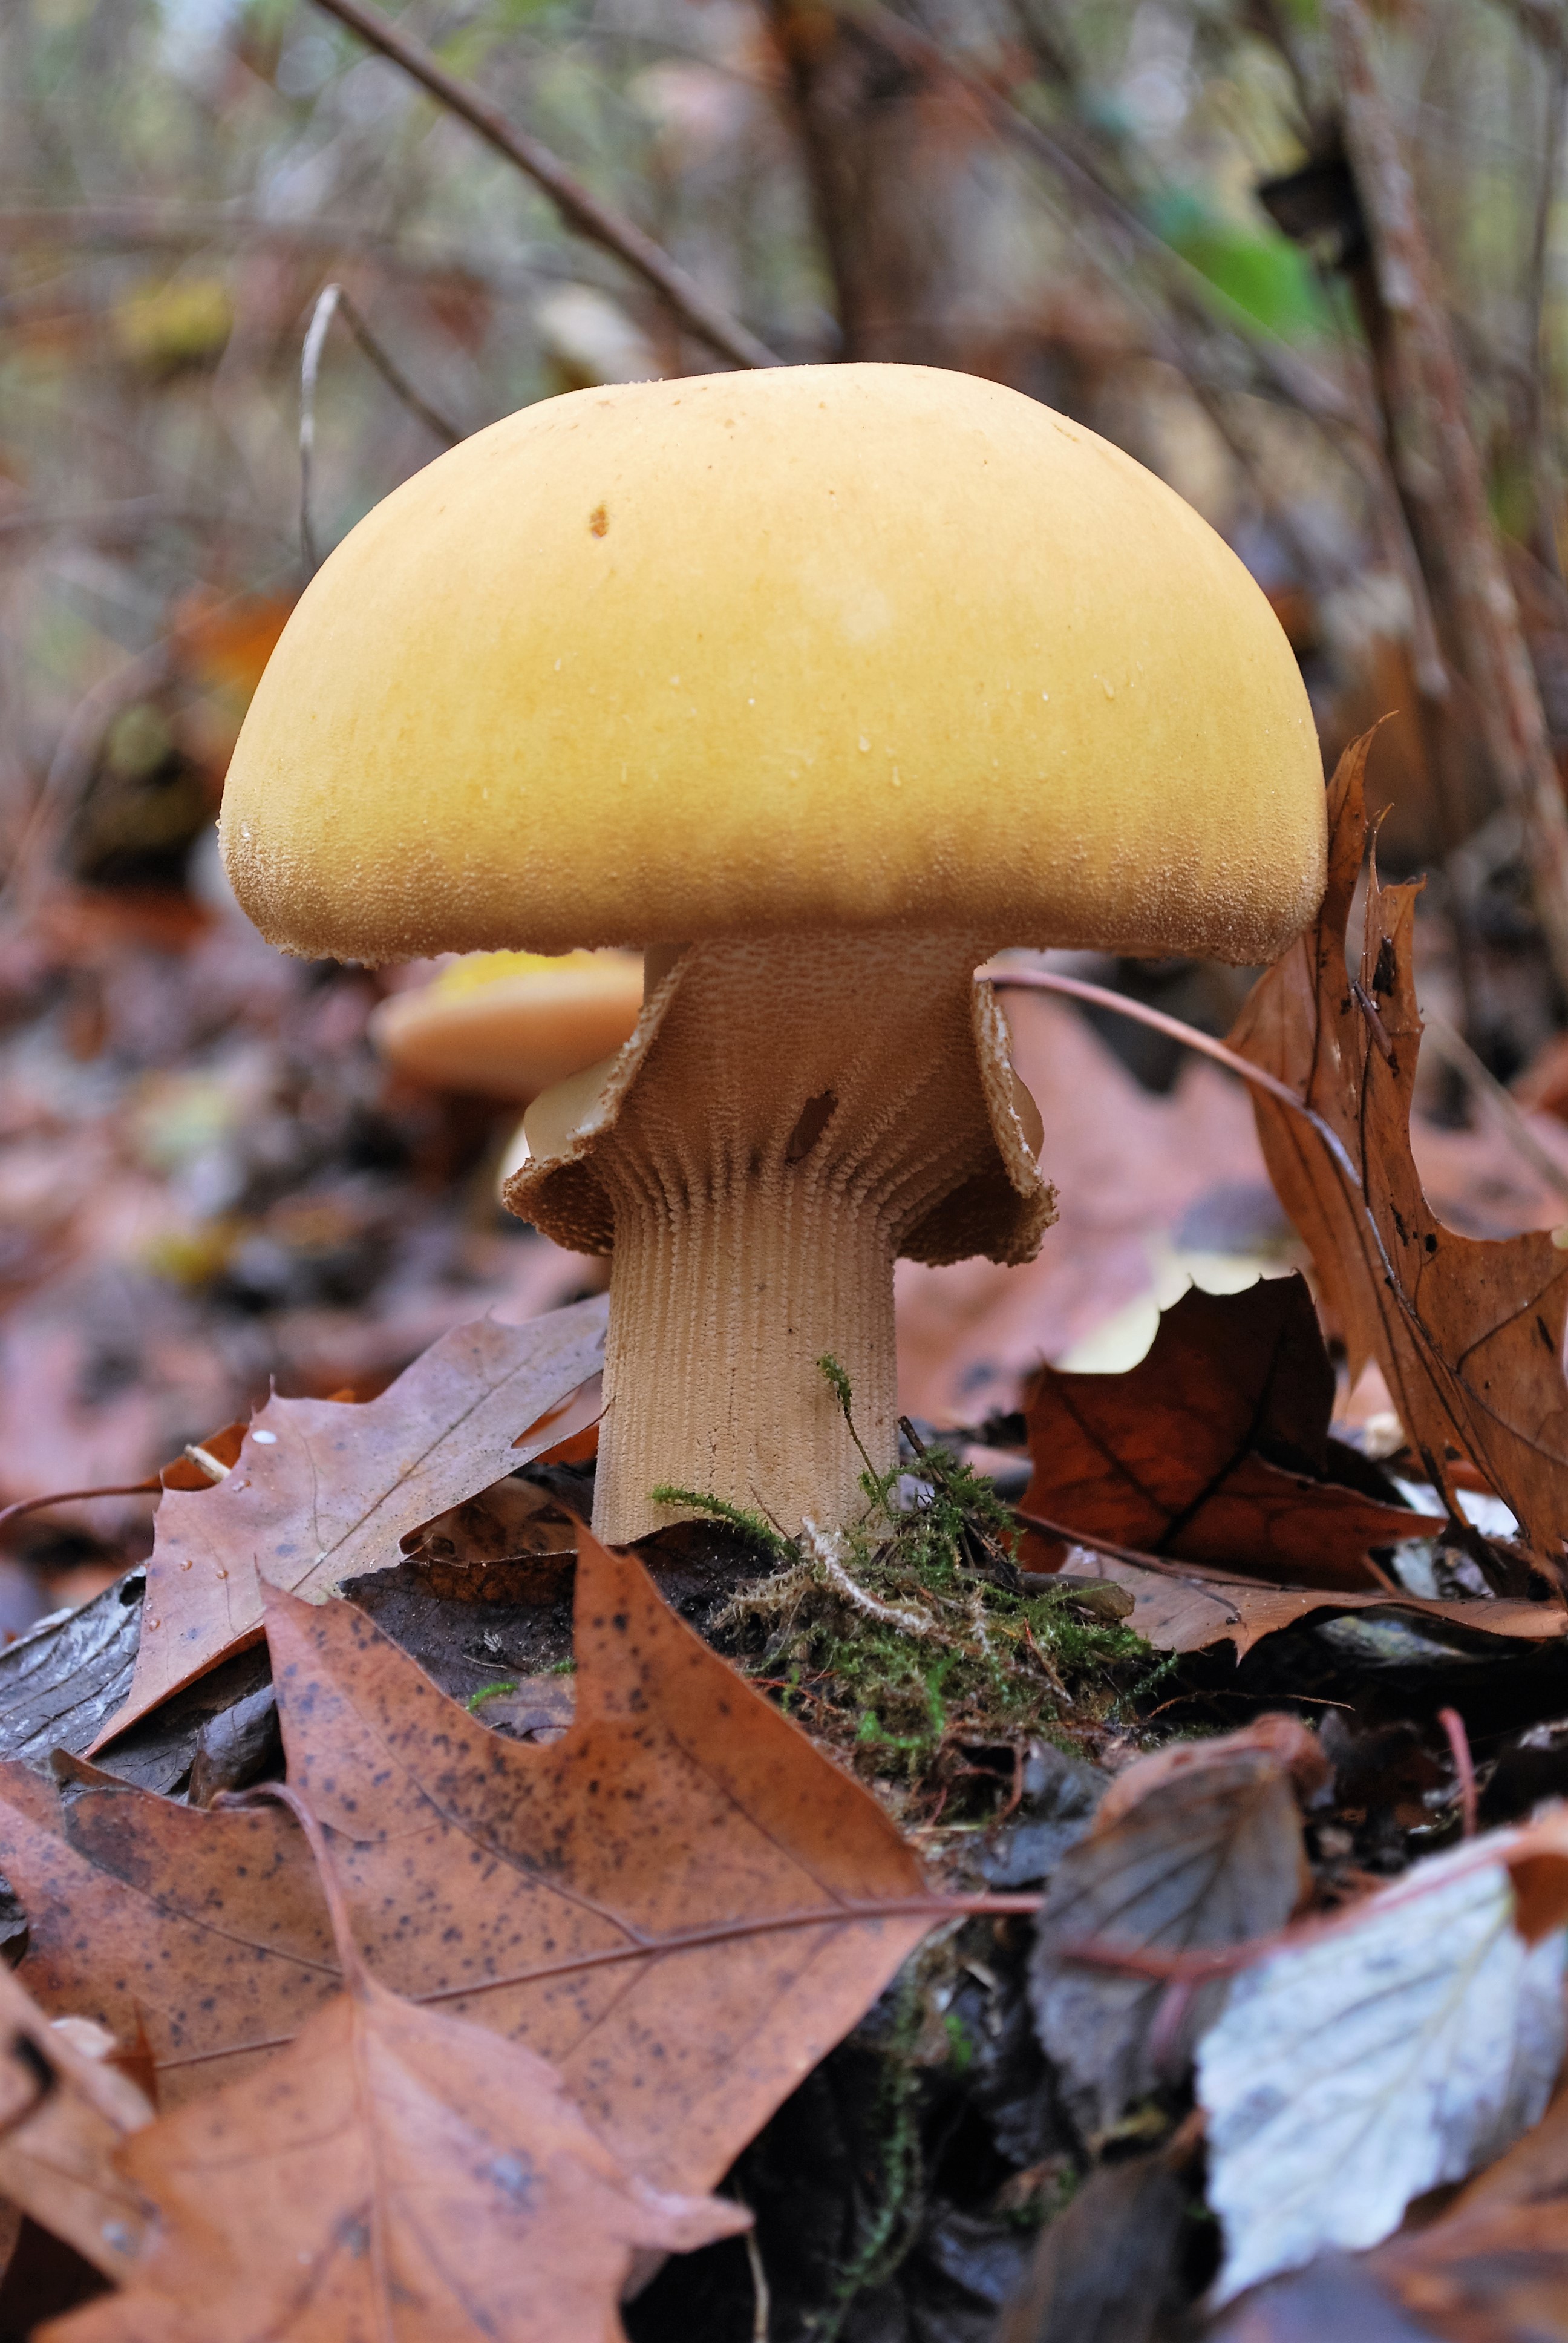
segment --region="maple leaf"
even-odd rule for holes
[[[131,1692],[94,1745],[96,1749],[222,1658],[260,1638],[263,1626],[262,1578],[306,1594],[323,1594],[355,1574],[397,1564],[401,1536],[480,1492],[548,1446],[558,1434],[547,1426],[531,1446],[518,1437],[601,1366],[608,1304],[598,1297],[513,1327],[485,1319],[452,1331],[426,1352],[377,1398],[350,1409],[330,1401],[271,1399],[253,1419],[236,1465],[217,1487],[198,1493],[170,1491],[159,1503]]]
[[[915,1855],[873,1799],[666,1608],[640,1562],[607,1552],[584,1530],[577,1572],[577,1711],[569,1730],[548,1747],[512,1744],[444,1694],[352,1604],[269,1595],[267,1626],[290,1779],[327,1825],[357,1938],[377,1976],[410,2000],[445,2008],[528,2044],[558,2066],[593,2127],[628,2164],[661,2187],[708,2187],[796,2083],[855,2022],[948,1905],[926,1890]],[[0,1769],[0,1866],[16,1885],[35,1930],[22,1974],[46,2009],[84,2011],[123,2034],[143,2015],[165,2100],[176,2103],[289,2039],[339,1981],[326,1913],[302,1840],[283,1815],[187,1809],[73,1765],[81,1790],[63,1805],[52,1786],[15,1764]]]
[[[1136,1366],[1113,1375],[1040,1368],[1025,1407],[1033,1473],[1020,1509],[1091,1537],[1264,1578],[1342,1591],[1363,1591],[1384,1583],[1366,1561],[1368,1547],[1434,1534],[1442,1522],[1332,1479],[1329,1430],[1336,1384],[1304,1280],[1297,1276],[1261,1282],[1240,1294],[1216,1296],[1193,1289],[1162,1314],[1153,1346]]]
[[[122,2278],[144,2238],[146,2207],[114,2163],[115,2151],[129,2135],[152,2118],[153,2107],[135,2084],[106,2059],[84,2054],[65,2026],[53,2025],[9,1971],[0,1966],[0,2036],[5,2046],[0,2063],[0,2197],[35,2217],[110,2278]]]
[[[687,2250],[749,2227],[749,2216],[734,2203],[665,2194],[626,2169],[590,2129],[552,2068],[532,2052],[445,2013],[409,2005],[375,1980],[359,1956],[314,1818],[292,1801],[316,1844],[346,1986],[263,2071],[141,2131],[120,2154],[121,2168],[158,2215],[148,2247],[124,2275],[124,2291],[42,2330],[55,2343],[352,2343],[397,2333],[402,2343],[457,2343],[464,2335],[505,2343],[575,2343],[622,2334],[615,2306],[636,2248]]]
[[[1413,987],[1413,885],[1383,888],[1372,863],[1358,975],[1347,973],[1344,935],[1368,833],[1362,790],[1370,733],[1345,750],[1330,788],[1330,880],[1320,918],[1258,981],[1231,1037],[1231,1046],[1287,1084],[1337,1133],[1359,1177],[1361,1194],[1351,1192],[1322,1141],[1301,1118],[1264,1096],[1253,1096],[1260,1138],[1277,1192],[1312,1252],[1331,1314],[1347,1341],[1352,1373],[1375,1358],[1408,1435],[1451,1511],[1455,1509],[1446,1461],[1451,1445],[1467,1456],[1515,1515],[1535,1554],[1557,1575],[1556,1549],[1568,1532],[1568,1391],[1562,1363],[1568,1300],[1568,1257],[1544,1232],[1493,1242],[1462,1237],[1439,1222],[1427,1202],[1410,1150],[1410,1115],[1422,1026]]]

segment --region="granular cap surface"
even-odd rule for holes
[[[231,766],[223,815],[223,847],[239,899],[265,934],[292,951],[377,961],[443,950],[533,950],[839,929],[961,930],[1005,942],[1191,951],[1241,962],[1271,957],[1316,909],[1325,868],[1322,772],[1308,701],[1292,653],[1263,595],[1221,538],[1172,490],[1097,436],[1006,387],[935,368],[859,365],[730,374],[579,392],[536,404],[475,436],[397,488],[337,548],[301,598],[260,685]]]

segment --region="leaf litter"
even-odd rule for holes
[[[578,1563],[577,1698],[570,1729],[547,1748],[511,1744],[447,1697],[353,1606],[268,1594],[268,1625],[290,1781],[326,1825],[357,1941],[377,1976],[412,1999],[467,2016],[551,2058],[600,2133],[662,2187],[709,2187],[792,2085],[853,2023],[940,1915],[913,1852],[873,1799],[667,1610],[637,1559],[610,1554],[583,1532]],[[298,1831],[281,1812],[186,1809],[74,1764],[68,1799],[22,1765],[4,1768],[0,1861],[35,1922],[21,1976],[48,2009],[90,2015],[124,2038],[145,2022],[165,2103],[210,2091],[291,2038],[339,1984],[327,1913]]]
[[[124,2290],[40,2331],[44,2343],[353,2343],[394,2332],[407,2343],[455,2343],[465,2335],[508,2343],[565,2343],[620,2334],[616,2301],[638,2251],[688,2250],[747,2227],[750,2217],[732,2201],[666,2194],[625,2167],[591,2129],[554,2069],[528,2047],[390,1993],[367,1968],[333,1875],[333,1858],[307,1805],[290,1798],[314,1845],[344,1986],[266,2068],[136,2132],[116,2161],[156,2217],[141,2253],[119,2270]]]
[[[513,1328],[487,1319],[454,1331],[424,1353],[383,1394],[349,1413],[333,1402],[272,1398],[253,1420],[236,1465],[217,1488],[201,1494],[170,1492],[160,1504],[133,1684],[126,1703],[100,1735],[100,1746],[194,1677],[262,1633],[261,1579],[308,1594],[326,1593],[357,1573],[395,1565],[403,1535],[479,1492],[552,1443],[548,1426],[530,1449],[521,1437],[601,1366],[607,1303],[597,1298]]]
[[[1562,1851],[1544,1823],[1378,1878],[1458,1831],[1462,1801],[1422,1691],[1412,1787],[1362,1790],[1352,1755],[1400,1714],[1325,1643],[1302,1677],[1301,1627],[1341,1617],[1426,1636],[1400,1688],[1462,1656],[1540,1701],[1563,1611],[1525,1594],[1519,1554],[1469,1540],[1503,1594],[1467,1601],[1412,1594],[1398,1559],[1439,1527],[1330,1432],[1334,1378],[1300,1280],[1169,1310],[1149,1358],[1127,1375],[1039,1374],[1026,1425],[988,1429],[982,1445],[1030,1451],[1029,1526],[954,1452],[911,1425],[898,1473],[869,1477],[860,1521],[787,1546],[766,1522],[713,1518],[702,1568],[680,1576],[672,1538],[608,1556],[568,1516],[588,1485],[510,1477],[536,1444],[522,1436],[598,1367],[597,1303],[502,1337],[519,1375],[464,1329],[366,1405],[272,1400],[225,1477],[168,1476],[133,1691],[99,1745],[109,1765],[243,1642],[273,1674],[220,1698],[205,1760],[165,1798],[82,1763],[0,1774],[0,1856],[27,1910],[24,1986],[41,2012],[146,2043],[166,2115],[91,2129],[84,2173],[128,2204],[121,2292],[51,2334],[379,2333],[387,2268],[437,2331],[610,2332],[634,2237],[658,2251],[736,2229],[743,2215],[698,2203],[739,2154],[759,2226],[747,2303],[779,2343],[910,2315],[940,2343],[989,2333],[1042,2215],[1044,2248],[1004,2328],[1009,2343],[1286,2333],[1292,2301],[1354,2303],[1363,2327],[1500,2342],[1521,2302],[1565,2332],[1553,2115],[1440,2216],[1391,2236],[1429,2168],[1462,2179],[1545,2104],[1561,2041],[1538,1975],[1560,1959]],[[377,1615],[397,1637],[438,1584],[519,1593],[523,1561],[558,1607],[576,1575],[576,1674],[481,1674],[470,1714],[333,1586],[400,1584]],[[856,2208],[803,2310],[768,2143],[846,2058],[879,2076],[866,2150],[839,2198]],[[1408,1081],[1399,890],[1372,899],[1397,953],[1339,1036],[1389,1037],[1360,1068],[1365,1210],[1406,1212]],[[1406,1416],[1422,1466],[1451,1509],[1465,1451],[1513,1504],[1519,1489],[1458,1425],[1456,1404],[1497,1348],[1550,1496],[1552,1376],[1526,1377],[1498,1326],[1428,1373],[1449,1412],[1440,1449]],[[341,1925],[287,1815],[206,1803],[266,1742],[276,1707],[293,1795],[321,1810]],[[1253,1007],[1298,1090],[1318,1079],[1322,1020],[1273,1014],[1269,977]],[[497,2172],[496,2095],[541,2178],[528,2227]],[[1432,1284],[1382,1302],[1440,1353],[1463,1313]],[[1387,2152],[1371,2187],[1334,2144],[1336,2077]],[[626,2317],[638,2343],[692,2329],[689,2300],[666,2276]],[[28,2133],[75,2102],[61,2083],[1,2147],[0,2186],[29,2204]],[[26,1748],[44,1754],[55,1683],[46,1636],[27,1658]],[[1036,1928],[966,1892],[976,1877],[1046,1889]],[[1204,2193],[1224,2224],[1225,2275],[1204,2309]],[[1383,1929],[1389,2043],[1362,2038]],[[1229,1703],[1304,1709],[1215,1735]],[[1231,1642],[1236,1674],[1177,1663]],[[1455,1966],[1493,1985],[1474,2025]],[[415,1644],[445,1682],[443,1626]],[[154,2242],[127,2264],[147,2202],[157,2207]],[[183,1661],[157,1649],[171,1617],[188,1639]]]
[[[1453,1599],[1412,1593],[1398,1581],[1398,1547],[1450,1532],[1446,1518],[1405,1507],[1392,1481],[1358,1451],[1330,1434],[1335,1377],[1303,1280],[1295,1276],[1261,1282],[1236,1295],[1190,1292],[1161,1314],[1153,1346],[1139,1364],[1119,1375],[1039,1370],[1024,1413],[1032,1471],[1020,1507],[1027,1564],[1100,1578],[1132,1596],[1127,1626],[1157,1650],[1183,1654],[1231,1643],[1239,1659],[1263,1637],[1316,1618],[1367,1613],[1421,1622],[1437,1634],[1551,1642],[1568,1633],[1568,1610],[1518,1595]]]

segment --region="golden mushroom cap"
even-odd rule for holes
[[[458,961],[425,985],[386,1000],[371,1013],[370,1032],[377,1050],[398,1071],[432,1087],[474,1092],[523,1105],[578,1070],[621,1047],[635,1027],[642,1001],[642,960],[630,954],[580,951],[556,958],[505,951]]]
[[[1293,657],[1264,596],[1216,532],[1158,478],[1089,430],[995,383],[926,367],[860,365],[737,373],[581,391],[528,407],[445,454],[372,510],[324,565],[292,614],[250,709],[227,779],[221,837],[237,897],[266,936],[292,951],[376,961],[439,951],[646,942],[789,930],[913,927],[977,932],[1002,941],[1269,958],[1312,915],[1324,885],[1325,803],[1313,719]]]

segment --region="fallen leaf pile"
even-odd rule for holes
[[[1111,1374],[1037,1364],[1021,1400],[948,1444],[910,1420],[901,1467],[868,1477],[862,1517],[798,1539],[741,1514],[690,1522],[617,1553],[589,1533],[604,1301],[446,1332],[375,1398],[273,1398],[166,1469],[148,1564],[0,1655],[0,2332],[59,2343],[648,2343],[749,2333],[773,2343],[1568,2343],[1568,2094],[1563,2093],[1568,1742],[1555,1545],[1568,1525],[1565,1258],[1546,1235],[1479,1243],[1441,1227],[1420,1195],[1407,1130],[1416,1042],[1410,890],[1371,889],[1361,977],[1335,973],[1364,836],[1357,750],[1334,784],[1334,884],[1319,929],[1263,978],[1238,1031],[1245,1047],[1341,1133],[1357,1171],[1351,1185],[1305,1122],[1265,1107],[1258,1127],[1334,1325],[1386,1376],[1401,1423],[1365,1445],[1301,1273],[1174,1300],[1139,1364]]]
[[[1329,1612],[1397,1611],[1462,1633],[1548,1643],[1568,1632],[1568,1611],[1528,1599],[1450,1600],[1412,1594],[1393,1575],[1399,1545],[1444,1531],[1444,1519],[1405,1507],[1385,1477],[1354,1450],[1329,1436],[1335,1377],[1303,1279],[1291,1275],[1221,1297],[1192,1290],[1162,1315],[1153,1345],[1140,1364],[1119,1375],[1040,1369],[1031,1384],[1025,1413],[1032,1471],[1020,1507],[1031,1565],[1059,1569],[1069,1540],[1086,1541],[1070,1567],[1122,1586],[1134,1599],[1129,1624],[1158,1649],[1181,1653],[1230,1642],[1240,1657],[1262,1637]]]

